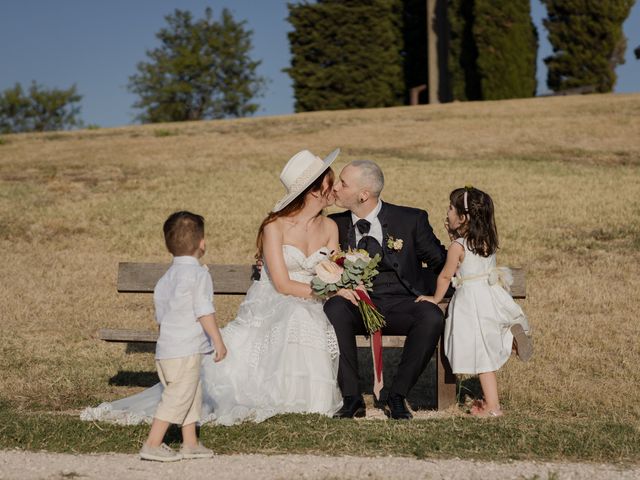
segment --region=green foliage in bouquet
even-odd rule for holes
[[[342,288],[353,289],[361,285],[371,292],[373,280],[378,273],[377,267],[382,258],[377,253],[373,258],[369,257],[368,253],[359,250],[352,252],[340,252],[326,261],[322,262],[317,270],[317,274],[312,280],[311,285],[313,292],[319,297],[324,298],[337,291]]]
[[[322,262],[316,266],[316,275],[311,282],[311,287],[314,294],[321,298],[325,298],[343,288],[353,290],[362,285],[368,291],[372,290],[373,280],[378,273],[377,267],[382,257],[377,253],[372,259],[365,250],[351,250],[347,252],[341,252]],[[375,307],[368,296],[360,291],[356,292],[360,298],[358,306],[368,332],[372,333],[378,331],[385,325],[384,318]]]

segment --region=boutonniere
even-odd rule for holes
[[[394,251],[399,252],[403,247],[403,240],[398,238],[398,239],[394,238],[393,236],[389,235],[386,244],[388,249]]]

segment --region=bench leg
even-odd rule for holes
[[[456,403],[456,377],[452,372],[448,361],[444,353],[443,340],[441,337],[436,353],[437,359],[437,406],[438,410],[444,410]]]

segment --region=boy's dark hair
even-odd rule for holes
[[[204,237],[204,217],[187,211],[179,211],[170,215],[165,222],[163,226],[164,237],[167,248],[173,256],[178,256],[193,255],[197,250],[201,241]]]
[[[494,207],[493,202],[490,196],[478,189],[471,187],[464,187],[452,191],[450,195],[450,202],[459,216],[466,215],[467,220],[458,230],[457,234],[466,239],[468,248],[474,253],[486,257],[496,252],[499,246],[498,237],[494,214]]]

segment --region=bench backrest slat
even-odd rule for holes
[[[169,267],[170,264],[121,262],[119,265],[117,287],[118,292],[152,293],[156,283]],[[252,277],[255,273],[255,267],[251,265],[230,265],[212,264],[208,266],[214,282],[214,290],[217,295],[244,295],[253,282]],[[514,282],[511,288],[513,298],[526,298],[525,274],[523,270],[519,268],[512,268]]]
[[[171,264],[145,263],[135,263],[121,262],[119,265],[117,285],[117,292],[152,293],[156,283],[169,267]],[[253,265],[207,265],[214,281],[214,289],[216,294],[231,295],[245,295],[252,282]]]

